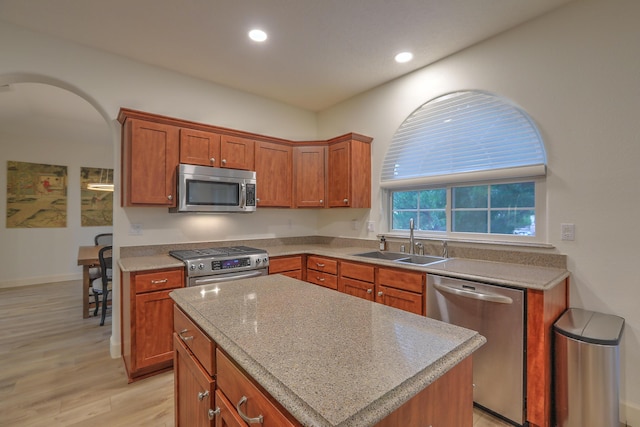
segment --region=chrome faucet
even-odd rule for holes
[[[414,219],[410,217],[409,224],[409,228],[410,232],[409,239],[409,253],[411,254],[415,254],[414,230]]]
[[[446,240],[444,240],[443,243],[443,258],[448,258],[448,245]]]

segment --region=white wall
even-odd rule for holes
[[[112,231],[112,227],[82,227],[80,205],[80,167],[114,168],[113,146],[82,141],[59,140],[54,138],[41,139],[0,133],[0,217],[2,221],[0,226],[0,257],[2,264],[0,271],[0,287],[16,286],[38,283],[78,279],[81,269],[77,265],[78,245],[93,245],[95,234]],[[67,166],[68,181],[67,208],[67,226],[63,228],[6,228],[6,215],[7,161],[16,161]],[[105,123],[104,131],[108,133],[108,127]]]
[[[640,2],[633,0],[587,0],[571,3],[562,9],[486,41],[434,64],[342,103],[319,114],[319,133],[321,138],[349,130],[373,136],[373,183],[379,179],[381,164],[394,132],[408,115],[426,101],[448,92],[469,89],[487,90],[506,97],[523,107],[537,123],[546,145],[548,157],[547,198],[549,242],[561,253],[566,254],[571,272],[571,306],[624,316],[626,325],[621,346],[621,397],[625,419],[633,426],[640,426],[640,319],[640,278],[635,270],[640,239],[638,216],[640,209],[640,116]],[[334,220],[347,225],[349,213],[333,212],[331,216],[321,216],[319,234],[332,235]],[[560,223],[576,223],[576,239],[572,242],[560,241]],[[374,187],[371,219],[378,224],[382,221],[379,193]]]

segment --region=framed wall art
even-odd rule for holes
[[[6,224],[7,228],[63,228],[67,226],[67,167],[63,166],[31,163],[25,162],[7,161],[7,213]]]

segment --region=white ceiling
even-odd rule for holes
[[[572,0],[202,0],[0,0],[0,19],[41,32],[147,63],[314,111],[320,110],[424,66],[563,5]],[[26,113],[28,104],[40,113],[61,117],[60,105],[71,106],[52,100],[53,92],[44,88],[47,101],[38,102],[36,92],[44,85],[37,85],[35,89],[15,90],[9,100],[5,99],[8,92],[0,90],[0,116],[12,116],[15,122],[19,110]],[[247,39],[247,31],[257,26],[268,32],[269,38],[265,44],[258,44]],[[404,65],[393,61],[394,54],[406,50],[414,52],[414,60]],[[28,100],[18,99],[22,93]]]

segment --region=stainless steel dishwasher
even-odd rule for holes
[[[524,290],[504,287],[428,274],[427,282],[426,312],[428,317],[477,331],[487,339],[486,344],[473,354],[474,403],[518,425],[523,425],[525,421],[525,392],[524,387],[525,359]]]

